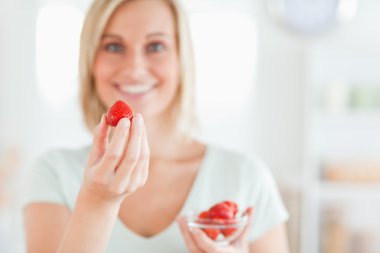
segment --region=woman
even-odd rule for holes
[[[271,175],[260,162],[229,151],[201,143],[191,137],[190,131],[194,121],[193,110],[193,90],[192,55],[188,29],[184,15],[176,0],[95,0],[86,17],[81,38],[80,72],[81,76],[81,99],[86,123],[93,136],[93,146],[75,151],[61,150],[49,152],[36,163],[32,172],[25,211],[27,242],[29,252],[162,252],[277,252],[288,252],[284,227],[287,215]],[[189,231],[182,215],[193,210],[202,210],[219,201],[229,199],[244,207],[255,206],[252,224],[247,226],[240,238],[227,247],[220,247],[199,230]],[[124,100],[138,112],[131,121],[123,119],[112,129],[105,123],[104,112],[117,100]]]

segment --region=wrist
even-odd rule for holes
[[[102,198],[98,195],[82,187],[78,195],[74,210],[71,216],[64,238],[63,238],[58,252],[105,252],[105,249],[108,242],[120,208],[120,203],[117,201],[105,201],[107,198]],[[96,238],[96,242],[94,242],[94,238]]]
[[[99,213],[108,214],[112,214],[117,215],[121,204],[123,199],[119,197],[117,199],[116,197],[111,199],[107,198],[105,198],[96,194],[95,194],[84,187],[83,186],[80,190],[77,200],[76,207],[76,209],[86,209],[91,210],[91,213],[95,211]]]

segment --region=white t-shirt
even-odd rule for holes
[[[254,217],[249,236],[250,241],[260,237],[273,227],[284,222],[288,219],[288,213],[284,206],[272,175],[265,165],[261,161],[230,151],[209,145],[197,176],[183,207],[180,213],[185,214],[195,210],[205,210],[219,201],[230,200],[237,202],[240,208],[245,208],[249,206],[254,206]],[[86,163],[90,148],[87,147],[79,150],[59,150],[51,151],[37,160],[30,172],[25,199],[25,204],[38,202],[62,204],[73,210],[80,187],[83,180],[83,171]],[[122,221],[117,219],[108,247],[107,253],[132,252],[150,252],[175,253],[188,252],[178,226],[175,221],[167,228],[156,236],[149,238],[145,238],[136,234],[123,225]]]

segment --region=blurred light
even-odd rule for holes
[[[238,150],[248,150],[250,143],[246,141],[252,131],[252,122],[254,94],[258,43],[256,26],[251,16],[247,14],[237,13],[217,13],[203,12],[191,14],[191,25],[194,42],[196,74],[196,110],[200,127],[199,137],[207,142],[215,143],[219,145]],[[231,129],[239,129],[232,134],[222,134],[231,131]]]
[[[195,13],[191,15],[191,22],[195,48],[197,79],[198,86],[201,91],[198,95],[203,102],[209,105],[213,102],[223,106],[238,105],[244,104],[252,93],[253,87],[257,55],[257,42],[256,27],[251,17],[244,14],[218,13]],[[228,98],[228,103],[225,98]]]
[[[338,8],[338,18],[340,22],[347,23],[351,21],[356,15],[357,14],[358,4],[357,0],[344,0],[343,2],[342,0]]]
[[[318,34],[329,29],[338,23],[347,23],[355,17],[357,10],[357,0],[281,0],[268,0],[267,3],[269,14],[278,21],[296,31],[305,34]]]
[[[41,9],[38,15],[36,41],[36,49],[37,79],[39,89],[44,98],[48,100],[51,105],[59,105],[63,104],[69,99],[77,94],[78,85],[77,85],[79,46],[79,40],[83,19],[83,13],[79,10],[70,6],[49,6]]]

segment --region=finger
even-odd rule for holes
[[[105,115],[102,115],[100,123],[95,127],[93,137],[93,143],[92,148],[89,155],[88,164],[91,166],[95,165],[101,158],[104,154],[107,147],[108,141],[109,127],[106,123],[105,119]]]
[[[247,242],[248,235],[252,224],[253,216],[253,209],[252,207],[248,207],[245,211],[243,215],[248,215],[248,219],[247,224],[243,230],[241,234],[232,244],[239,244],[239,245],[243,243]]]
[[[99,173],[113,174],[115,171],[117,165],[122,156],[124,149],[125,143],[128,139],[129,135],[130,121],[126,118],[122,118],[118,123],[115,129],[113,134],[112,139],[109,144],[102,159],[99,164]]]
[[[150,151],[147,140],[146,142],[145,140],[145,144],[146,148],[144,152],[146,152],[147,159],[145,161],[143,169],[141,175],[142,183],[143,185],[147,182],[149,173],[150,157]]]
[[[147,140],[145,127],[143,127],[143,133],[141,142],[141,146],[139,160],[136,165],[136,166],[131,175],[130,180],[127,191],[129,192],[133,192],[137,190],[137,189],[145,184],[147,180],[149,171],[149,162],[150,152]]]
[[[196,229],[192,229],[191,232],[192,237],[197,245],[205,252],[219,252],[220,250],[218,245],[212,240],[201,230],[197,228]]]
[[[133,118],[131,126],[129,139],[119,166],[115,174],[115,184],[126,187],[129,183],[131,175],[136,166],[138,161],[139,161],[141,145],[143,132],[143,120],[141,114],[136,114]]]
[[[188,248],[191,253],[203,253],[204,251],[199,248],[192,237],[187,226],[186,221],[183,217],[177,217],[177,222],[186,244]]]
[[[129,181],[126,187],[125,191],[129,193],[134,192],[145,184],[147,180],[149,171],[149,159],[144,159],[139,160],[134,169],[133,169],[129,178]]]

